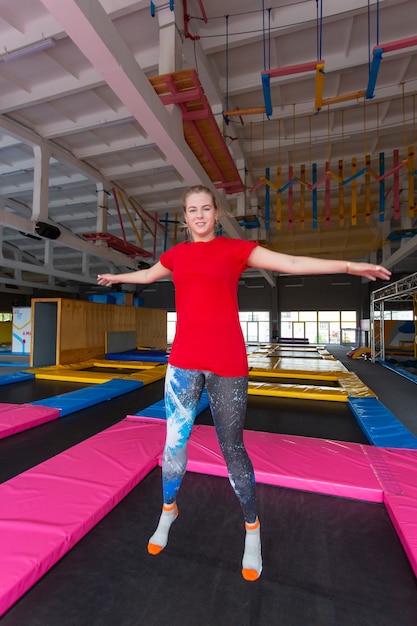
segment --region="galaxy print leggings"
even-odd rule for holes
[[[257,516],[254,471],[243,442],[243,431],[247,400],[247,377],[222,377],[212,373],[178,368],[168,365],[165,383],[165,397],[167,421],[167,434],[162,467],[164,503],[173,503],[186,470],[187,458],[187,446],[203,388],[206,386],[215,428],[220,447],[226,462],[230,482],[240,502],[246,522],[253,523]]]

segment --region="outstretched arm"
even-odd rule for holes
[[[158,261],[156,264],[146,269],[120,274],[105,274],[97,276],[97,281],[99,285],[105,286],[109,286],[120,283],[143,284],[149,284],[170,276],[171,272]]]
[[[289,255],[269,250],[261,246],[257,246],[251,253],[246,264],[250,267],[290,274],[322,274],[345,273],[353,275],[362,276],[374,281],[378,279],[387,280],[391,277],[391,272],[382,266],[373,264],[358,262],[339,260],[330,260],[311,257]]]

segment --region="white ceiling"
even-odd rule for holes
[[[414,0],[272,0],[271,4],[250,0],[178,0],[174,2],[108,0],[0,0],[0,225],[1,253],[0,290],[30,290],[36,287],[71,292],[91,288],[97,273],[137,268],[139,261],[153,262],[164,248],[184,238],[179,227],[181,196],[186,187],[199,181],[213,183],[184,139],[181,114],[177,105],[164,106],[148,79],[183,69],[195,68],[215,119],[239,171],[246,192],[227,195],[218,190],[227,214],[222,225],[228,235],[260,239],[271,248],[297,254],[382,261],[402,276],[417,269],[417,219],[409,210],[409,188],[415,179],[411,165],[400,168],[397,182],[392,173],[384,179],[384,220],[379,216],[379,153],[385,154],[385,173],[393,170],[393,150],[398,150],[401,165],[416,142],[417,35]],[[281,189],[289,181],[289,165],[297,179],[304,164],[306,183],[312,183],[312,164],[316,164],[320,181],[327,170],[337,174],[340,160],[345,181],[352,174],[352,158],[356,158],[358,172],[364,168],[366,154],[371,158],[369,181],[364,173],[356,178],[357,220],[352,224],[351,206],[355,191],[351,181],[342,186],[331,176],[317,187],[317,223],[313,229],[312,190],[296,182],[285,190]],[[105,231],[146,251],[150,257],[129,256],[84,239],[81,235]],[[267,116],[261,112],[224,117],[225,111],[265,108],[262,72],[284,67],[283,76],[270,78],[272,112]],[[316,72],[289,74],[289,67],[319,60],[325,63],[320,113],[316,111]],[[383,53],[373,98],[357,97],[367,89],[373,48],[396,44]],[[39,221],[58,226],[61,233],[57,240],[37,237],[35,226]],[[257,213],[261,229],[242,227],[244,214]],[[276,198],[282,199],[281,227],[277,229]],[[260,182],[270,168],[269,210],[266,197],[268,186]],[[344,220],[340,222],[341,189],[344,195]],[[281,184],[277,180],[277,167],[282,167]],[[326,104],[326,99],[339,97],[339,102]]]

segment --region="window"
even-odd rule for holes
[[[384,320],[401,320],[406,321],[414,319],[414,315],[412,310],[406,311],[408,310],[384,310]],[[374,319],[380,319],[380,311],[374,311]]]
[[[270,315],[268,311],[261,311],[259,312],[239,312],[239,318],[244,338],[246,343],[270,343]]]
[[[167,312],[167,341],[168,345],[172,344],[175,334],[177,318],[177,316],[176,312]]]
[[[284,338],[303,338],[308,339],[311,344],[333,344],[355,343],[357,330],[357,318],[356,311],[287,311],[281,313],[281,321],[280,336]]]

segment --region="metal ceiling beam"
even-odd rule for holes
[[[213,189],[211,181],[184,139],[183,126],[180,112],[177,108],[169,112],[165,107],[104,9],[97,0],[61,0],[58,6],[55,0],[40,0],[46,9],[53,15],[80,50],[101,75],[121,101],[129,110],[144,130],[175,167],[187,185],[202,183]],[[225,231],[232,236],[242,238],[242,234],[234,220],[226,219],[224,225]],[[270,274],[261,272],[272,286],[275,282]]]
[[[40,0],[46,9],[53,15],[80,50],[84,54],[125,106],[126,106],[141,126],[175,166],[187,184],[195,184],[201,181],[210,184],[206,174],[186,143],[183,135],[180,111],[174,110],[170,113],[165,107],[156,93],[125,42],[98,0],[62,0],[59,4],[54,0]]]
[[[402,244],[400,248],[397,250],[390,256],[386,259],[384,259],[384,266],[388,268],[395,268],[395,265],[399,263],[405,259],[409,256],[417,251],[417,235],[416,235],[410,239]]]
[[[73,235],[61,232],[60,238],[54,241],[54,245],[67,247],[114,264],[117,267],[125,267],[133,269],[137,269],[137,262],[130,258],[120,253],[115,252],[103,246],[97,246],[78,237]],[[5,226],[24,233],[34,234],[34,228],[35,224],[32,220],[24,218],[0,208],[0,225]],[[38,265],[32,265],[32,270],[28,269],[29,264],[25,264],[25,270],[42,273]],[[79,274],[74,274],[70,278],[67,274],[66,279],[77,280]],[[53,272],[56,276],[62,277],[62,273],[57,270]],[[46,244],[49,240],[43,240]],[[95,282],[95,276],[91,282]]]

